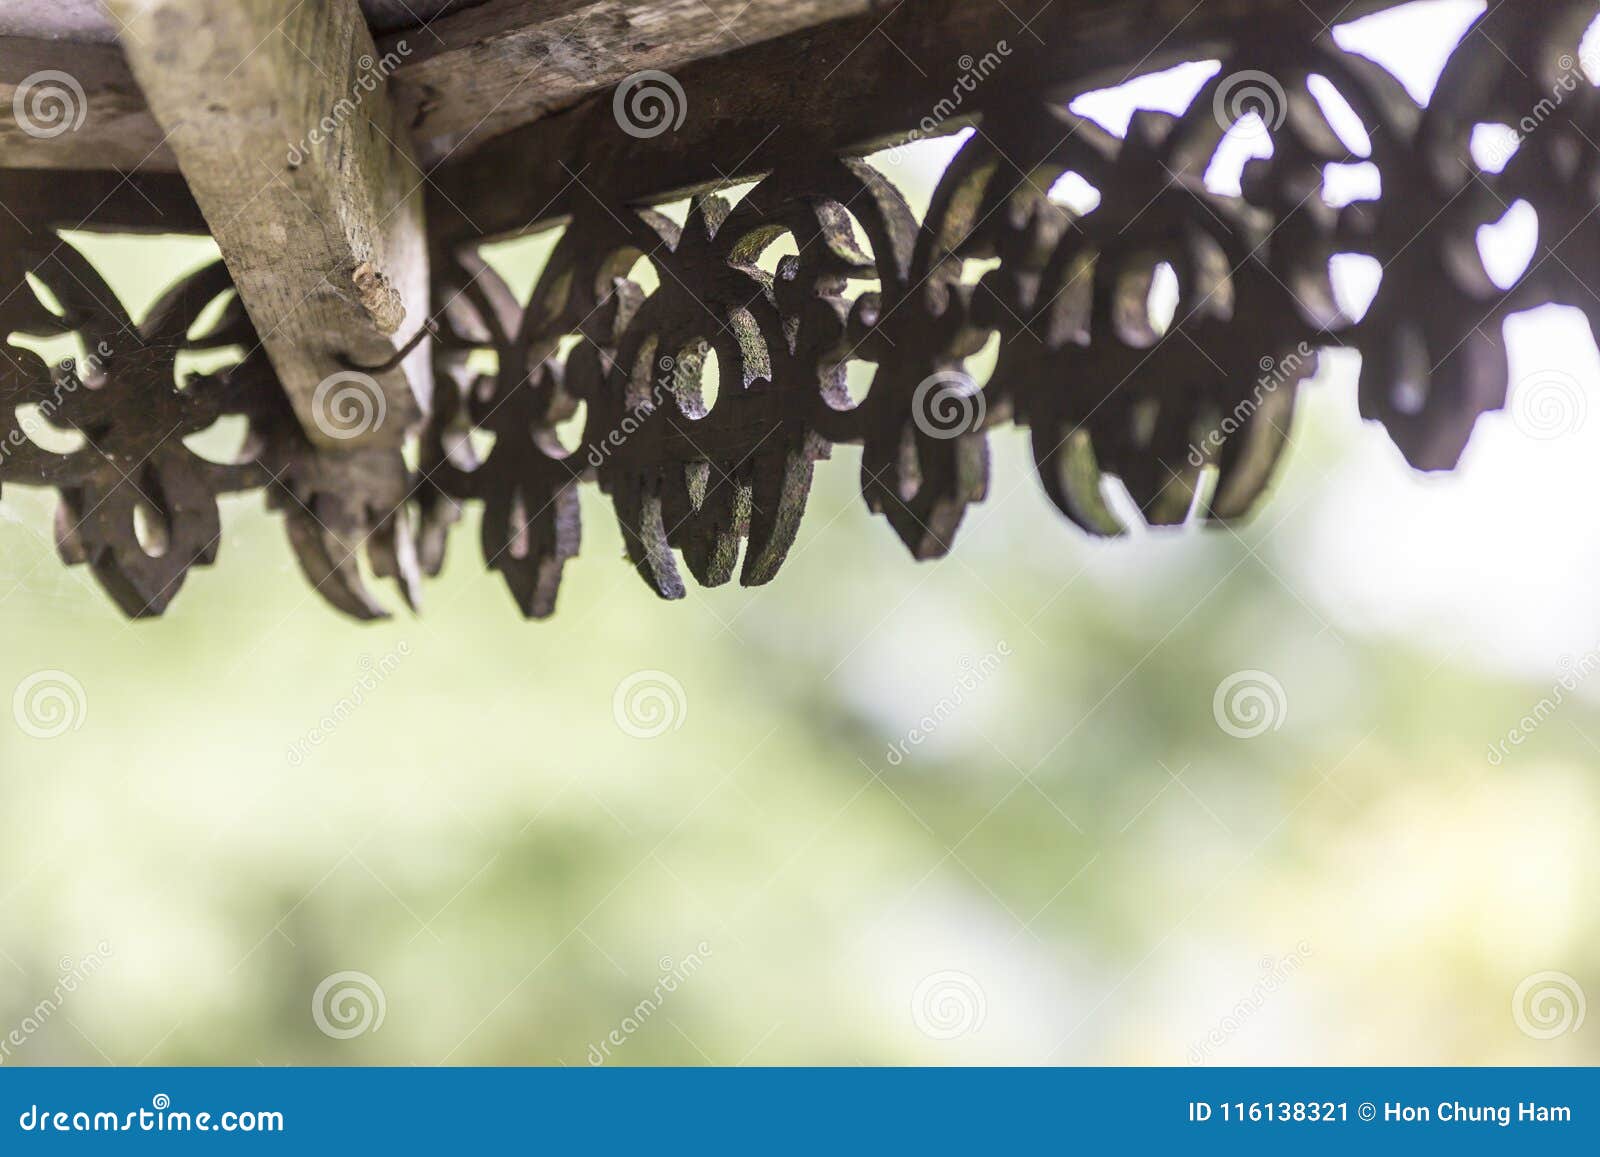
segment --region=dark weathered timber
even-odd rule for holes
[[[171,170],[177,165],[118,45],[0,36],[0,169],[9,167]],[[55,133],[56,122],[45,121],[46,132],[29,133],[13,112],[21,88],[21,100],[41,99],[44,117],[68,117],[71,121]],[[78,90],[57,88],[57,92],[25,87],[30,80],[55,74],[69,76]]]
[[[961,58],[980,58],[1004,41],[1013,53],[983,87],[990,104],[1004,91],[1082,90],[1181,61],[1216,54],[1230,32],[1263,13],[1261,0],[1085,0],[1028,6],[991,0],[903,0],[852,19],[841,20],[694,64],[673,74],[686,93],[687,114],[680,130],[652,139],[647,147],[618,129],[608,93],[494,139],[436,169],[429,195],[430,227],[444,239],[513,234],[564,215],[587,196],[584,188],[602,173],[607,196],[626,201],[670,197],[772,170],[799,145],[821,140],[836,148],[864,152],[914,133],[952,93],[962,74]],[[1308,38],[1331,22],[1388,6],[1393,0],[1296,0],[1272,7],[1303,13],[1295,34]],[[933,134],[954,132],[970,118],[941,116]],[[977,107],[969,96],[963,114]]]
[[[838,444],[860,445],[862,497],[918,559],[950,551],[967,509],[988,492],[988,427],[1011,421],[1028,429],[1043,490],[1085,532],[1245,518],[1270,483],[1293,426],[1298,389],[1330,344],[1360,352],[1359,404],[1419,470],[1453,467],[1481,415],[1506,403],[1509,371],[1499,328],[1511,314],[1554,302],[1576,307],[1600,328],[1600,303],[1580,278],[1600,263],[1593,190],[1600,187],[1600,93],[1577,70],[1578,45],[1597,0],[1494,6],[1454,51],[1425,110],[1375,64],[1339,50],[1322,21],[1372,4],[1181,2],[1051,4],[1026,31],[1004,5],[932,2],[746,49],[681,70],[684,120],[629,133],[609,93],[437,169],[432,273],[436,398],[411,469],[399,445],[331,453],[307,440],[247,312],[232,300],[210,335],[190,336],[193,319],[234,287],[220,266],[186,279],[137,325],[46,223],[157,228],[192,213],[169,179],[67,181],[57,205],[46,173],[0,175],[22,214],[0,215],[0,329],[37,336],[77,334],[93,362],[51,370],[25,350],[0,366],[0,479],[59,489],[61,553],[88,566],[129,614],[157,614],[185,574],[214,556],[216,495],[259,484],[282,513],[304,574],[336,608],[365,619],[384,613],[362,574],[396,578],[407,601],[440,565],[463,507],[482,504],[480,552],[527,616],[549,615],[581,538],[578,487],[593,482],[610,497],[632,566],[662,598],[680,597],[689,585],[771,581],[797,535],[816,463]],[[1181,116],[1139,112],[1120,138],[1067,111],[1072,94],[1183,58],[1217,58],[1221,67]],[[920,217],[862,148],[972,124]],[[1535,208],[1548,253],[1507,289],[1487,276],[1475,239],[1519,200]],[[488,238],[560,222],[565,228],[527,302],[518,301],[477,251]],[[1214,193],[1204,174],[1244,109],[1260,114],[1273,154],[1245,166],[1239,196]],[[1338,308],[1329,256],[1367,254],[1385,270],[1376,300],[1359,320]],[[190,460],[180,435],[241,415],[253,434],[239,463],[214,469]],[[1326,199],[1329,167],[1359,160],[1380,171],[1382,196],[1336,208]],[[1540,117],[1515,150],[1481,165],[1468,147],[1475,125],[1520,124],[1530,108]],[[30,442],[17,406],[82,433],[85,447],[63,456]],[[1341,140],[1310,78],[1330,82],[1368,129],[1364,141]],[[180,351],[224,346],[241,351],[236,365],[175,383]],[[1099,206],[1080,215],[1051,195],[1067,172],[1099,191]],[[646,206],[697,188],[682,227]],[[1176,286],[1174,314],[1157,318],[1150,299],[1158,275]],[[987,382],[969,376],[970,359],[992,344],[999,354]],[[984,77],[952,99],[961,53]],[[738,176],[760,179],[738,198],[703,191]],[[872,370],[865,398],[846,388],[855,366]],[[1110,481],[1125,489],[1137,513],[1104,500]],[[381,306],[381,278],[351,283]]]
[[[484,5],[434,21],[425,31],[399,31],[380,40],[382,50],[407,49],[405,63],[395,72],[395,99],[412,112],[411,128],[421,160],[431,164],[478,147],[504,132],[534,121],[643,69],[668,69],[870,10],[874,0],[492,0]]]
[[[642,69],[675,69],[690,62],[870,9],[873,0],[496,0],[448,5],[442,0],[371,0],[362,6],[371,27],[384,29],[378,54],[395,56],[391,95],[401,109],[420,158],[429,165],[482,144],[498,134],[533,121]],[[37,9],[0,23],[0,166],[173,170],[178,165],[115,43],[81,43],[86,39],[109,40],[115,25],[100,14],[96,0],[93,9]],[[69,73],[81,84],[89,114],[79,128],[41,143],[25,136],[9,117],[11,88],[42,69]]]
[[[1000,44],[1009,18],[968,5],[890,28],[897,42],[878,49],[842,24],[803,36],[812,49],[785,61],[793,39],[703,64],[681,74],[689,111],[681,131],[639,144],[604,100],[509,136],[440,178],[475,214],[448,222],[473,240],[563,217],[563,235],[523,310],[466,244],[457,256],[438,242],[436,299],[451,328],[440,349],[440,402],[425,438],[423,566],[435,570],[459,502],[483,502],[483,552],[529,615],[550,613],[565,561],[578,547],[573,482],[591,475],[611,497],[631,562],[662,598],[682,597],[685,568],[701,585],[768,582],[786,553],[802,515],[814,465],[834,443],[860,444],[862,495],[918,559],[943,555],[989,482],[985,426],[1012,419],[1030,429],[1040,482],[1061,513],[1090,534],[1121,534],[1127,522],[1104,498],[1105,481],[1119,480],[1149,525],[1243,519],[1269,484],[1292,429],[1297,392],[1328,344],[1362,353],[1361,404],[1419,470],[1452,468],[1480,415],[1505,403],[1508,369],[1497,331],[1509,313],[1558,300],[1600,313],[1576,274],[1600,260],[1600,228],[1590,225],[1600,93],[1573,73],[1576,45],[1595,5],[1577,1],[1542,6],[1536,21],[1506,5],[1462,42],[1425,111],[1385,72],[1336,48],[1312,6],[1206,5],[1209,14],[1250,15],[1220,41],[1203,21],[1168,38],[1174,58],[1216,56],[1222,67],[1181,117],[1136,113],[1124,141],[1064,111],[1066,96],[1168,60],[1147,54],[1121,66],[1107,50],[1139,36],[1104,10],[1098,35],[1052,59],[1013,41],[944,129],[967,120],[980,128],[949,164],[920,222],[882,172],[838,155],[905,134],[939,85],[903,57],[980,43],[979,22]],[[1521,197],[1574,248],[1504,292],[1483,274],[1475,234]],[[1329,78],[1367,126],[1385,196],[1336,211],[1320,197],[1326,166],[1360,159],[1338,138],[1308,83]],[[1271,133],[1275,154],[1246,168],[1243,197],[1213,194],[1202,178],[1233,118],[1241,80]],[[1538,136],[1498,174],[1469,168],[1472,125],[1513,122],[1558,84]],[[1327,259],[1334,253],[1368,253],[1386,269],[1377,304],[1359,323],[1336,308]],[[735,204],[710,191],[695,196],[682,228],[639,203],[766,172]],[[1046,192],[1069,171],[1099,190],[1101,206],[1080,218]],[[1178,285],[1171,328],[1151,316],[1150,286],[1163,266]],[[981,390],[963,367],[996,336],[999,361]],[[580,401],[588,408],[583,436],[569,453],[555,429]],[[844,389],[850,363],[873,364],[871,391],[858,404]],[[470,373],[466,354],[494,349],[498,374]],[[799,253],[764,266],[760,254],[786,234]],[[646,296],[630,276],[642,258],[660,287]],[[482,462],[467,435],[474,427],[497,435]],[[718,398],[705,401],[712,352]],[[1161,5],[1126,6],[1148,19]]]
[[[84,172],[65,175],[58,170],[0,169],[0,224],[9,224],[27,231],[39,227],[134,233],[208,233],[207,225],[185,181],[176,173],[152,173]]]
[[[103,0],[7,0],[0,8],[0,36],[22,36],[107,44],[116,43],[118,25],[104,9]],[[428,23],[447,12],[461,11],[486,2],[482,0],[360,0],[360,6],[369,26],[375,31],[387,32]]]

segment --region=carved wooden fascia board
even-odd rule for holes
[[[1009,421],[1029,429],[1043,488],[1068,519],[1092,534],[1120,533],[1124,521],[1102,500],[1102,479],[1119,478],[1150,524],[1241,519],[1259,499],[1285,446],[1298,388],[1331,345],[1361,353],[1360,404],[1420,470],[1453,467],[1480,414],[1504,404],[1508,374],[1499,326],[1512,313],[1559,301],[1600,320],[1600,300],[1581,280],[1597,265],[1600,101],[1578,55],[1595,3],[1503,4],[1486,13],[1453,53],[1425,109],[1376,64],[1340,50],[1324,24],[1344,5],[1212,3],[1192,15],[1153,3],[1051,7],[1030,33],[1000,4],[931,4],[881,17],[881,28],[843,22],[661,76],[641,77],[436,170],[429,186],[436,393],[414,464],[316,451],[294,423],[282,385],[258,354],[178,390],[172,354],[202,339],[175,327],[197,301],[229,293],[215,271],[185,284],[169,311],[136,325],[103,303],[55,291],[65,253],[45,229],[6,232],[7,286],[32,273],[56,293],[61,313],[19,288],[0,309],[7,332],[64,332],[111,343],[99,386],[74,387],[50,419],[81,431],[87,448],[63,462],[32,449],[0,463],[0,478],[61,489],[68,560],[88,562],[126,610],[158,611],[189,565],[210,560],[215,493],[262,484],[283,511],[305,572],[342,609],[367,617],[383,610],[363,584],[358,554],[414,597],[422,576],[437,570],[463,507],[482,506],[482,552],[529,616],[552,612],[564,563],[579,549],[578,487],[593,483],[611,497],[633,567],[664,598],[699,583],[770,581],[796,535],[815,465],[838,443],[861,445],[863,498],[919,559],[945,554],[990,482],[986,430]],[[1178,59],[1217,59],[1220,67],[1182,116],[1138,113],[1120,138],[1066,110],[1072,94]],[[920,220],[884,171],[858,158],[871,145],[972,126]],[[1537,210],[1544,247],[1513,285],[1497,287],[1478,258],[1476,233],[1522,200]],[[244,414],[256,434],[245,462],[215,471],[163,455],[161,429],[197,427],[223,413]],[[563,231],[530,298],[520,302],[477,251],[486,239],[557,226]],[[1247,165],[1237,197],[1215,192],[1204,179],[1221,141],[1246,110],[1262,115],[1274,152]],[[1385,269],[1376,299],[1360,319],[1340,311],[1329,272],[1334,254],[1367,254]],[[1328,165],[1374,165],[1383,195],[1335,208],[1323,195]],[[25,359],[3,370],[7,401],[42,403],[54,386],[48,368]],[[171,529],[159,567],[128,528],[141,502]],[[1171,268],[1178,300],[1170,326],[1150,317],[1148,290],[1159,268]],[[1521,138],[1491,165],[1474,160],[1472,135],[1487,123]],[[1051,196],[1068,172],[1099,192],[1099,207],[1079,214]],[[699,189],[682,226],[646,206],[684,189]],[[872,390],[857,403],[844,380],[854,362],[872,367]],[[972,356],[997,341],[998,362],[985,383],[970,375]],[[1335,131],[1336,103],[1361,121],[1361,141]],[[582,435],[564,447],[556,431],[583,403]],[[701,384],[712,351],[719,376],[714,406]],[[153,211],[121,200],[130,225],[148,227]],[[757,180],[739,195],[705,191],[737,177]],[[247,351],[244,310],[224,320]],[[473,430],[496,436],[486,458],[474,452]],[[1150,28],[1174,28],[1152,57]],[[18,196],[39,178],[9,174]]]

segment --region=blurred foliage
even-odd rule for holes
[[[1596,1063],[1594,1027],[1544,1041],[1518,1031],[1510,1001],[1523,977],[1554,968],[1599,991],[1594,701],[1571,701],[1501,768],[1483,755],[1556,679],[1484,659],[1467,623],[1456,640],[1363,619],[1345,595],[1395,600],[1403,579],[1380,549],[1402,506],[1351,512],[1336,500],[1352,462],[1400,496],[1422,487],[1355,417],[1350,367],[1333,360],[1300,409],[1291,458],[1269,504],[1249,527],[1086,541],[1047,506],[1020,433],[997,432],[992,486],[947,561],[916,566],[858,499],[853,448],[824,463],[797,548],[768,588],[696,590],[681,604],[661,604],[629,569],[606,501],[584,494],[584,541],[552,621],[526,625],[477,554],[475,524],[462,525],[423,615],[362,628],[337,616],[308,591],[259,495],[228,501],[219,563],[195,572],[163,621],[125,623],[81,570],[61,567],[50,542],[51,495],[9,486],[0,505],[1,693],[41,668],[68,671],[85,687],[87,711],[79,729],[46,741],[0,726],[0,1035],[29,1016],[55,986],[59,963],[109,945],[109,958],[4,1063],[583,1063],[673,966],[700,950],[705,962],[610,1052],[613,1063],[1181,1063],[1287,953],[1304,962],[1207,1055],[1212,1063]],[[91,252],[136,304],[207,254],[203,243],[95,240]],[[1244,741],[1217,727],[1211,699],[1220,680],[1243,668],[1271,671],[1287,696],[1280,728]],[[346,1041],[320,1032],[311,1010],[318,983],[342,969],[370,974],[385,994],[382,1027]],[[685,690],[681,725],[654,740],[631,738],[612,717],[617,684],[639,670],[667,671]],[[983,991],[982,1014],[953,1040],[919,1031],[918,984],[943,970],[964,973]],[[1005,642],[1010,656],[903,762],[887,755],[977,660]],[[298,765],[288,754],[377,661],[406,647],[398,667]],[[501,256],[524,289],[540,256],[538,243]],[[1316,569],[1331,548],[1343,562],[1336,576]],[[1592,647],[1573,622],[1568,653]]]

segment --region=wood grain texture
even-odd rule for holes
[[[186,573],[214,558],[217,496],[260,487],[283,513],[299,564],[316,590],[350,615],[380,614],[363,577],[394,577],[413,606],[422,575],[437,573],[466,506],[479,504],[481,552],[528,616],[548,615],[581,538],[579,487],[592,483],[608,496],[634,569],[662,597],[681,597],[688,583],[769,582],[797,535],[816,463],[838,445],[858,445],[862,496],[918,559],[942,555],[991,484],[987,430],[1012,422],[1030,433],[1040,484],[1064,516],[1088,533],[1245,517],[1267,486],[1297,424],[1295,395],[1330,344],[1360,355],[1359,407],[1419,470],[1453,467],[1481,415],[1505,405],[1510,368],[1499,332],[1510,318],[1554,303],[1577,310],[1600,333],[1600,303],[1583,279],[1600,261],[1594,198],[1600,94],[1571,70],[1595,0],[1551,0],[1489,9],[1452,53],[1424,110],[1387,71],[1339,47],[1323,17],[1351,18],[1380,0],[1233,0],[1058,3],[1025,28],[1005,4],[933,0],[884,21],[832,25],[680,70],[687,115],[656,132],[626,132],[607,93],[435,174],[479,221],[444,219],[430,269],[442,324],[434,344],[438,397],[414,444],[331,453],[309,444],[237,300],[207,334],[195,322],[232,289],[218,266],[182,279],[137,326],[69,238],[37,226],[92,210],[96,224],[155,228],[186,214],[179,177],[0,172],[0,333],[77,338],[87,358],[50,367],[24,344],[0,368],[0,481],[60,490],[62,558],[87,565],[126,612],[155,615]],[[1181,115],[1139,110],[1117,133],[1068,112],[1065,98],[1183,58],[1219,64]],[[1527,203],[1560,253],[1503,287],[1471,259],[1481,228]],[[972,123],[919,213],[895,183],[916,170],[854,156],[880,142],[945,131]],[[478,224],[509,232],[563,224],[531,295],[521,300],[475,250]],[[1273,146],[1241,170],[1237,195],[1207,179],[1240,115],[1238,81],[1272,79],[1253,106]],[[1472,125],[1513,123],[1546,101],[1540,130],[1497,166],[1465,164]],[[205,465],[171,436],[226,417],[250,424],[240,462]],[[1328,255],[1366,256],[1385,271],[1369,310],[1355,318],[1340,308]],[[350,271],[356,301],[381,331],[402,320],[377,263]],[[1332,171],[1362,158],[1382,176],[1376,200],[1335,207]],[[85,439],[62,454],[28,442],[19,410],[31,405]],[[680,218],[647,209],[688,189],[757,174],[737,196],[700,195]],[[1318,82],[1331,84],[1368,129],[1363,143],[1342,141]],[[1083,215],[1051,196],[1069,172],[1095,189],[1100,203]],[[185,351],[245,350],[238,363],[199,376],[181,367]],[[1163,266],[1177,285],[1170,313],[1152,308],[1150,288]],[[184,107],[209,123],[231,107],[204,90]],[[248,106],[275,120],[292,97],[272,88]],[[871,389],[851,391],[851,367],[871,368]],[[1107,504],[1106,480],[1115,478],[1132,503]],[[951,88],[982,61],[983,84]]]
[[[9,0],[0,10],[0,35],[25,37],[58,38],[81,42],[112,44],[116,41],[116,24],[102,6],[100,0]]]
[[[873,0],[489,0],[475,4],[404,0],[417,19],[396,31],[400,0],[370,0],[362,6],[370,25],[391,29],[380,41],[380,52],[397,54],[392,89],[422,162],[432,164],[569,105],[642,69],[667,69],[869,9]],[[159,144],[162,135],[116,46],[77,43],[112,32],[73,13],[40,8],[32,18],[0,20],[0,167],[121,168],[173,171],[177,159]],[[89,114],[78,129],[47,141],[34,140],[14,127],[8,89],[43,68],[69,73],[82,85]],[[71,40],[44,39],[62,32]]]
[[[833,20],[865,13],[874,6],[872,0],[492,0],[478,7],[437,20],[424,32],[404,32],[383,38],[385,48],[406,42],[412,52],[395,76],[396,99],[413,112],[411,127],[420,156],[428,163],[470,149],[510,129],[526,124],[643,69],[667,70]]]
[[[0,168],[78,168],[171,170],[177,165],[119,48],[112,44],[74,43],[34,38],[0,37]],[[16,115],[19,97],[24,117]]]
[[[927,119],[951,99],[967,60],[993,52],[1003,42],[1011,53],[982,86],[986,99],[1006,91],[1080,91],[1204,55],[1207,36],[1220,37],[1264,8],[1260,0],[1138,0],[1059,1],[1030,16],[1003,0],[906,0],[894,8],[811,28],[689,65],[673,74],[684,90],[687,114],[678,130],[642,142],[619,128],[609,92],[504,134],[437,169],[428,207],[436,242],[520,233],[594,200],[585,183],[602,173],[607,198],[662,201],[728,181],[767,173],[820,137],[859,154],[905,139],[910,130],[925,136],[951,133],[968,123],[958,109],[929,130]],[[1295,0],[1283,6],[1326,21],[1354,19],[1393,0]]]
[[[400,368],[370,374],[382,394],[365,400],[374,417],[348,425],[328,411],[335,396],[326,384],[353,365],[376,366],[393,357],[396,334],[406,337],[426,319],[427,269],[420,172],[411,159],[380,76],[374,83],[374,46],[355,0],[261,0],[223,8],[200,0],[112,0],[113,9],[128,24],[123,47],[228,266],[235,286],[308,435],[322,445],[394,444],[419,414],[429,392],[427,354],[420,349]]]
[[[108,13],[100,0],[6,0],[0,8],[0,36],[57,38],[81,42],[116,43],[118,24]],[[359,0],[370,28],[376,31],[388,31],[424,24],[446,12],[454,12],[481,4],[485,0]]]

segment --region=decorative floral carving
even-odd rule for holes
[[[842,442],[862,446],[862,494],[918,559],[943,555],[989,480],[986,427],[1011,420],[1030,429],[1043,488],[1070,521],[1095,534],[1119,534],[1124,525],[1102,498],[1102,478],[1118,477],[1152,525],[1184,522],[1205,493],[1205,519],[1237,520],[1259,499],[1287,442],[1298,385],[1316,371],[1318,347],[1349,346],[1361,354],[1360,404],[1420,470],[1453,467],[1479,415],[1504,404],[1508,379],[1499,326],[1513,312],[1565,301],[1600,322],[1600,299],[1582,280],[1600,261],[1594,194],[1600,182],[1600,98],[1575,58],[1592,3],[1494,7],[1453,54],[1426,109],[1376,64],[1338,49],[1314,19],[1287,6],[1242,30],[1185,114],[1136,113],[1122,139],[1009,80],[973,97],[978,128],[951,161],[921,222],[884,173],[822,141],[800,145],[740,197],[696,196],[681,227],[658,212],[589,200],[573,215],[525,305],[473,249],[434,257],[437,391],[413,472],[396,450],[316,451],[300,432],[236,303],[204,337],[188,336],[204,308],[231,288],[220,265],[186,278],[136,327],[83,257],[53,238],[12,245],[4,258],[3,332],[78,337],[107,351],[90,372],[57,373],[16,345],[0,369],[0,425],[9,442],[0,477],[60,489],[62,555],[88,564],[125,612],[159,613],[191,567],[216,556],[218,494],[266,486],[309,578],[335,606],[364,618],[383,613],[361,581],[360,550],[416,604],[420,574],[436,574],[464,503],[483,505],[481,550],[529,617],[552,613],[564,564],[580,547],[578,485],[592,480],[611,498],[631,563],[663,598],[684,594],[680,564],[701,584],[769,582],[796,537],[816,463]],[[1537,210],[1544,248],[1513,286],[1496,286],[1480,261],[1476,233],[1522,200]],[[1273,155],[1248,162],[1237,197],[1216,193],[1206,179],[1225,134],[1246,107],[1260,113]],[[1360,319],[1345,316],[1332,286],[1330,259],[1366,253],[1384,267],[1376,300]],[[181,439],[233,413],[248,417],[253,436],[244,461],[222,467],[196,456]],[[1324,195],[1329,167],[1368,162],[1381,176],[1383,195],[1335,208]],[[82,450],[52,455],[22,434],[15,407],[49,403],[48,420],[85,436]],[[230,369],[176,380],[179,352],[237,344],[248,352]],[[1510,126],[1521,140],[1502,166],[1474,162],[1471,134],[1483,124]],[[1051,197],[1067,173],[1098,190],[1099,206],[1081,215]],[[1151,287],[1166,277],[1177,287],[1171,319],[1151,311]],[[845,385],[852,362],[872,366],[871,390],[857,403]],[[980,389],[969,360],[997,339],[997,363]],[[1361,120],[1364,142],[1335,127],[1333,100]],[[55,297],[57,313],[24,284],[30,273]],[[583,407],[582,433],[562,430]]]
[[[290,541],[309,580],[335,607],[363,618],[386,613],[363,587],[356,559],[365,545],[375,574],[399,576],[408,595],[415,597],[417,568],[408,545],[410,477],[399,452],[366,450],[345,455],[316,451],[300,430],[219,261],[178,281],[137,325],[91,263],[67,241],[41,232],[2,251],[0,276],[12,289],[0,304],[0,332],[44,338],[75,334],[88,356],[52,367],[35,351],[13,342],[0,359],[0,480],[56,488],[62,499],[55,522],[58,551],[68,564],[86,564],[122,612],[134,617],[161,615],[193,567],[215,561],[221,535],[218,496],[262,487],[285,514]],[[185,441],[231,415],[246,418],[250,434],[238,461],[220,465],[191,450]],[[214,372],[179,375],[179,354],[230,349],[243,351],[237,362]],[[81,447],[54,453],[30,435],[48,430],[81,434]],[[210,305],[226,299],[214,323],[193,334]],[[28,279],[30,275],[58,308],[47,306]]]

